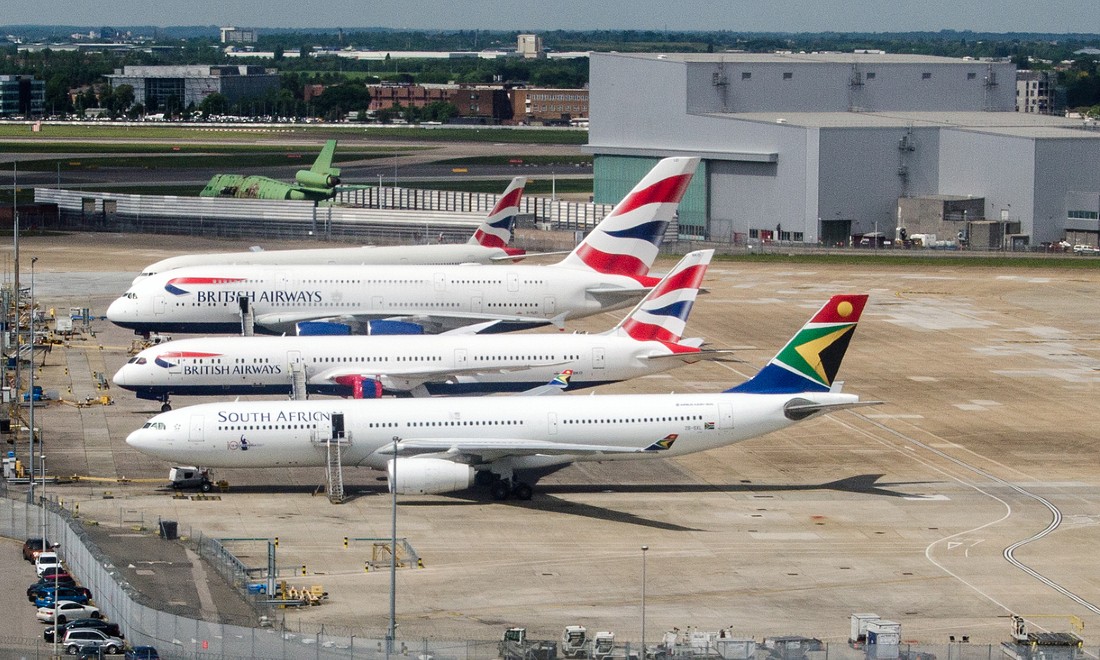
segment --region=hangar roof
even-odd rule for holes
[[[834,63],[849,64],[857,62],[868,64],[939,64],[972,65],[976,62],[1000,64],[1008,61],[999,59],[984,59],[980,60],[913,54],[834,52],[799,52],[759,53],[724,52],[720,53],[611,53],[612,55],[654,60],[665,60],[689,63],[739,62],[748,63]],[[605,53],[597,55],[609,55]]]

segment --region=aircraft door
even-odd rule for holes
[[[434,273],[434,286],[435,290],[441,292],[446,290],[446,278],[444,273]]]
[[[153,297],[153,311],[154,315],[162,315],[166,313],[167,305],[165,297],[160,295],[158,295]]]
[[[373,311],[381,311],[384,309],[384,305],[383,296],[377,295],[371,296],[371,302],[370,309]]]
[[[287,351],[287,364],[289,369],[293,372],[294,365],[302,363],[302,356],[300,351]]]
[[[543,314],[547,316],[552,316],[556,314],[556,302],[554,296],[545,296],[543,302]]]
[[[592,350],[592,365],[593,369],[604,369],[606,365],[605,360],[605,348],[597,347]]]
[[[191,359],[189,358],[181,358],[166,360],[168,364],[168,373],[171,375],[178,375],[182,373],[182,361],[185,359]]]
[[[467,353],[467,349],[461,348],[456,348],[454,355],[454,366],[457,368],[462,368],[466,367],[468,358]]]
[[[200,415],[192,415],[190,422],[189,442],[204,442],[204,416]]]
[[[548,435],[557,435],[558,429],[558,418],[557,413],[550,412],[552,413],[548,413],[547,428],[548,426]]]
[[[519,288],[518,279],[518,273],[507,273],[507,287],[509,292],[518,292]]]
[[[734,428],[732,405],[729,403],[721,402],[718,404],[719,412],[719,428],[726,429]]]
[[[471,312],[479,313],[483,311],[482,306],[482,296],[475,296],[471,298]]]

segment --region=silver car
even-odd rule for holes
[[[76,655],[80,650],[95,647],[102,649],[106,654],[117,654],[123,650],[124,644],[122,639],[108,635],[102,631],[91,629],[72,629],[65,632],[63,643],[66,653],[70,655]]]

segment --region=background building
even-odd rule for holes
[[[260,66],[246,65],[172,65],[168,66],[127,66],[111,75],[106,76],[113,88],[124,84],[133,86],[136,103],[142,103],[148,112],[162,112],[166,109],[184,109],[193,104],[197,106],[210,94],[219,93],[227,97],[231,104],[252,97],[259,97],[279,87],[279,75],[274,71]]]
[[[0,75],[0,116],[16,116],[31,117],[43,114],[44,108],[45,82],[28,75]]]
[[[589,91],[585,89],[565,89],[521,87],[512,90],[512,110],[514,121],[529,124],[569,125],[570,120],[589,117]]]
[[[1016,73],[1012,62],[869,53],[838,54],[591,54],[589,150],[595,155],[595,201],[619,200],[657,158],[669,155],[699,155],[704,159],[680,208],[680,234],[719,241],[776,240],[837,245],[877,230],[893,240],[911,220],[912,207],[899,205],[904,198],[940,196],[980,200],[981,216],[966,221],[999,223],[1002,238],[993,229],[982,238],[992,248],[1058,241],[1065,236],[1074,194],[1100,191],[1100,132],[1084,130],[1083,122],[1015,111]],[[945,220],[936,235],[959,236],[958,220]],[[1094,245],[1100,228],[1092,224]]]
[[[257,30],[249,28],[238,28],[230,26],[220,28],[220,40],[222,44],[239,43],[255,43],[257,40]]]
[[[1016,112],[1051,114],[1062,114],[1056,103],[1056,73],[1048,71],[1021,70],[1016,72]]]
[[[517,37],[517,52],[521,57],[529,59],[540,59],[546,57],[542,41],[540,36],[536,34],[519,34]]]

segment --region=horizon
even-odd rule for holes
[[[812,13],[796,0],[772,0],[768,2],[683,0],[670,12],[671,4],[654,0],[610,0],[597,4],[565,0],[550,6],[530,0],[455,0],[442,4],[421,0],[380,0],[370,4],[369,26],[346,27],[364,21],[364,5],[352,0],[327,0],[324,4],[289,0],[270,0],[262,8],[264,26],[258,26],[256,7],[240,0],[192,3],[185,5],[118,0],[108,5],[70,0],[44,0],[36,4],[6,8],[6,27],[98,27],[111,26],[170,28],[229,26],[263,29],[313,30],[361,30],[378,29],[440,31],[480,30],[525,32],[627,30],[668,32],[803,33],[894,33],[956,31],[993,34],[1018,33],[1061,35],[1100,35],[1100,12],[1083,10],[1081,3],[1053,0],[1037,11],[1034,4],[1020,0],[1006,0],[991,9],[990,4],[973,0],[929,0],[920,4],[899,4],[890,0],[820,0]],[[67,16],[65,24],[40,22],[43,16]]]

